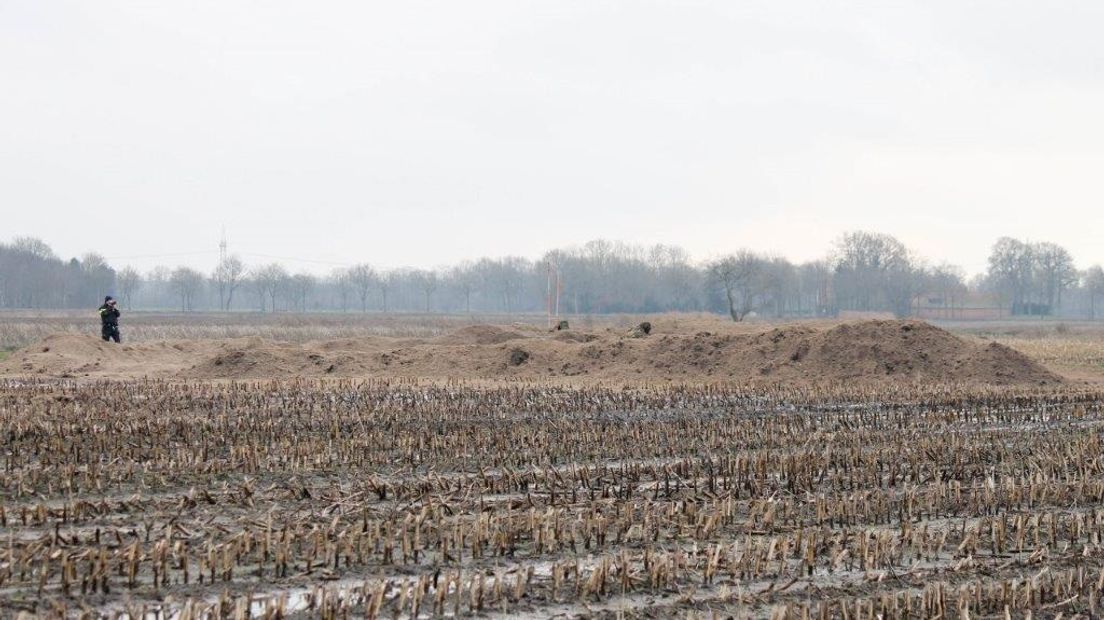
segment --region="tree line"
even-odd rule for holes
[[[383,269],[364,263],[336,269],[324,276],[303,272],[293,273],[278,262],[250,265],[237,255],[227,255],[207,273],[188,266],[161,266],[144,273],[128,265],[116,270],[95,252],[63,261],[40,239],[18,238],[0,245],[0,307],[39,309],[87,308],[113,293],[125,308],[190,311],[530,313],[552,308],[562,314],[635,313],[674,311],[722,312],[738,322],[750,316],[795,317],[834,316],[847,311],[892,313],[904,317],[930,307],[952,308],[987,302],[1011,315],[1095,317],[1104,291],[1104,272],[1098,264],[1079,271],[1068,251],[1056,244],[1001,238],[993,245],[987,271],[968,280],[961,267],[924,260],[891,235],[859,231],[841,235],[825,258],[797,264],[783,257],[742,250],[704,262],[694,262],[683,248],[667,245],[644,246],[596,239],[581,246],[551,250],[536,260],[514,256],[480,259],[437,269]]]

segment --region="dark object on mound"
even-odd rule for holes
[[[652,326],[650,322],[645,321],[640,323],[629,332],[629,336],[635,338],[642,338],[651,334]]]
[[[554,328],[553,327],[554,331],[565,331],[569,329],[569,322],[566,320],[560,320]]]
[[[530,355],[527,351],[517,348],[510,351],[509,364],[512,366],[519,366],[528,362]]]

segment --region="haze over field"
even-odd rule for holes
[[[703,260],[741,247],[784,254],[796,261],[815,259],[846,229],[890,232],[919,252],[983,273],[992,243],[1001,235],[1061,243],[1083,265],[1100,261],[1103,145],[1104,51],[1098,41],[1104,6],[1093,2],[905,2],[886,5],[802,2],[574,2],[383,3],[219,2],[158,3],[7,0],[0,7],[0,183],[6,234],[44,237],[65,258],[99,250],[114,265],[188,264],[209,271],[222,225],[230,230],[235,250],[255,265],[276,256],[294,268],[318,272],[364,261],[378,265],[432,267],[486,255],[538,256],[543,250],[603,237],[638,243],[674,243]]]

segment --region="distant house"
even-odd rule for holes
[[[914,298],[913,315],[918,318],[930,320],[955,320],[972,321],[999,320],[1010,316],[1009,308],[1000,306],[998,300],[987,294],[970,291],[963,293],[956,297],[950,297],[938,292],[929,292],[923,293]]]

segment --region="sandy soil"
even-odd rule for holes
[[[86,336],[59,334],[16,352],[0,364],[0,375],[103,379],[155,378],[159,379],[224,380],[306,377],[413,377],[433,379],[636,382],[732,381],[746,383],[828,384],[934,382],[968,384],[1054,386],[1067,380],[1010,347],[970,337],[961,337],[924,322],[885,320],[846,322],[808,322],[776,326],[725,324],[717,321],[671,320],[657,322],[648,337],[613,328],[595,331],[548,332],[530,325],[473,325],[433,338],[364,337],[287,344],[258,338],[150,342],[114,345]]]

